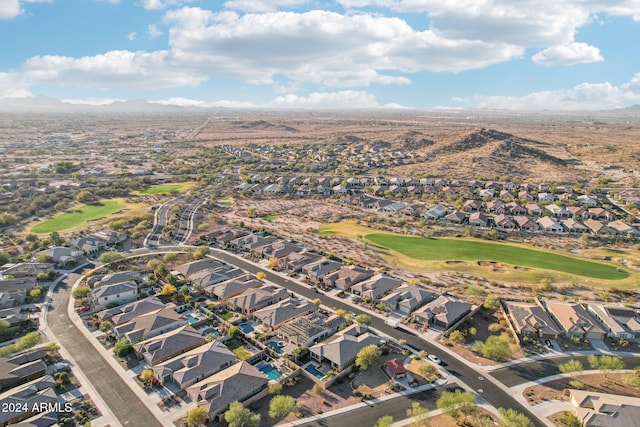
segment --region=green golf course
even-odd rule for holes
[[[113,214],[127,208],[127,205],[115,200],[105,200],[97,203],[82,205],[68,212],[62,213],[52,218],[39,223],[32,227],[30,231],[37,234],[41,234],[64,231],[80,226],[90,221],[96,220]]]

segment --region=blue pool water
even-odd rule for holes
[[[206,336],[210,334],[212,334],[216,337],[218,337],[221,335],[220,332],[213,328],[207,328],[201,332],[201,335]]]
[[[243,333],[248,334],[254,332],[254,329],[251,324],[247,323],[242,323],[244,324],[240,324],[239,326],[243,332]]]
[[[262,363],[257,366],[259,370],[265,374],[270,380],[278,380],[282,375],[276,368],[269,364],[263,363]]]
[[[317,378],[320,379],[322,379],[325,375],[314,366],[312,365],[307,365],[305,368],[305,369]]]
[[[283,353],[283,349],[280,347],[278,347],[276,342],[271,341],[266,344],[272,349],[272,350],[278,354],[282,354]]]
[[[190,314],[187,314],[187,316],[189,324],[193,324],[199,322],[197,321],[201,320],[195,317]]]

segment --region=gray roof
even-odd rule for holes
[[[204,406],[210,416],[214,416],[219,412],[226,409],[229,404],[235,401],[243,401],[256,390],[266,387],[268,380],[264,374],[247,362],[242,361],[208,378],[193,385],[187,389],[187,393],[192,400],[199,402],[199,406]]]
[[[351,292],[358,293],[363,297],[369,297],[375,300],[381,297],[391,290],[396,288],[403,284],[401,280],[392,277],[385,274],[379,274],[366,281],[354,285],[351,289]]]
[[[378,336],[371,334],[366,326],[358,324],[354,324],[335,335],[328,340],[317,344],[311,347],[310,351],[319,356],[328,360],[339,367],[345,367],[355,360],[355,358],[360,349],[369,345],[379,345],[381,340]]]
[[[513,302],[505,302],[505,306],[509,313],[515,328],[518,333],[537,333],[557,335],[561,333],[547,312],[543,308],[536,304]]]
[[[177,327],[176,323],[182,321],[186,325],[187,319],[170,307],[167,307],[160,310],[138,316],[131,321],[123,324],[115,328],[114,332],[118,338],[124,336],[128,338],[130,342],[136,342],[149,337],[157,333],[157,331],[165,329],[165,332],[169,332],[166,328],[173,326]]]
[[[235,354],[228,349],[225,345],[214,340],[213,342],[197,348],[154,367],[154,372],[159,376],[171,375],[174,381],[182,387],[186,384],[200,377],[204,377],[209,376],[237,361]]]
[[[217,285],[213,289],[213,294],[222,300],[238,295],[249,289],[261,287],[263,283],[259,280],[255,279],[255,276],[248,274],[247,275],[235,278]]]
[[[301,315],[308,314],[317,309],[317,308],[310,300],[295,298],[291,298],[258,310],[252,314],[263,323],[273,329],[277,328],[284,322],[288,320]]]
[[[253,311],[263,307],[274,301],[279,301],[288,297],[289,293],[286,289],[274,286],[264,286],[260,288],[251,288],[239,295],[228,299],[227,304],[231,306],[236,307],[241,310],[248,311]]]
[[[433,318],[443,324],[450,325],[459,319],[471,310],[472,304],[463,301],[449,295],[442,295],[414,313],[415,316],[423,317],[429,320]]]
[[[205,258],[191,262],[180,265],[174,269],[178,272],[178,273],[187,278],[191,275],[206,269],[216,269],[223,266],[221,262],[209,257],[205,257]]]
[[[114,325],[118,325],[126,322],[134,318],[145,314],[163,309],[166,306],[157,297],[153,296],[141,300],[132,302],[112,309],[103,310],[100,314],[101,319],[111,319]]]
[[[130,292],[135,291],[137,292],[137,284],[132,281],[127,281],[129,282],[118,283],[110,285],[101,286],[96,289],[92,291],[93,298],[97,299],[109,296]]]
[[[141,342],[133,346],[134,350],[145,358],[150,364],[154,365],[163,361],[179,353],[188,351],[204,343],[204,337],[192,327],[187,325],[180,328],[156,337]]]

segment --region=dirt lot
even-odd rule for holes
[[[360,399],[353,396],[348,380],[332,385],[329,389],[323,390],[316,394],[312,389],[314,384],[313,382],[300,374],[299,379],[295,385],[283,388],[282,394],[292,396],[298,402],[303,402],[304,404],[300,411],[300,418],[311,416],[322,412],[326,412],[354,404],[360,402]],[[261,427],[269,427],[274,425],[275,421],[269,415],[269,402],[273,396],[270,395],[251,405],[253,411],[261,415]],[[299,418],[295,413],[291,413],[283,420],[277,424],[294,421]]]
[[[575,378],[584,385],[585,390],[636,397],[640,397],[640,391],[629,387],[623,384],[621,378],[621,374],[612,373],[606,378],[601,374],[582,375]],[[527,388],[523,393],[530,404],[534,405],[546,400],[557,399],[564,400],[563,394],[563,390],[570,387],[569,384],[572,378],[564,378]]]

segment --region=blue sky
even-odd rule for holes
[[[43,95],[73,102],[95,103],[140,99],[167,104],[240,107],[337,108],[495,108],[517,110],[565,110],[621,108],[640,102],[640,0],[214,0],[0,0],[0,37],[4,42],[0,59],[0,98]]]

